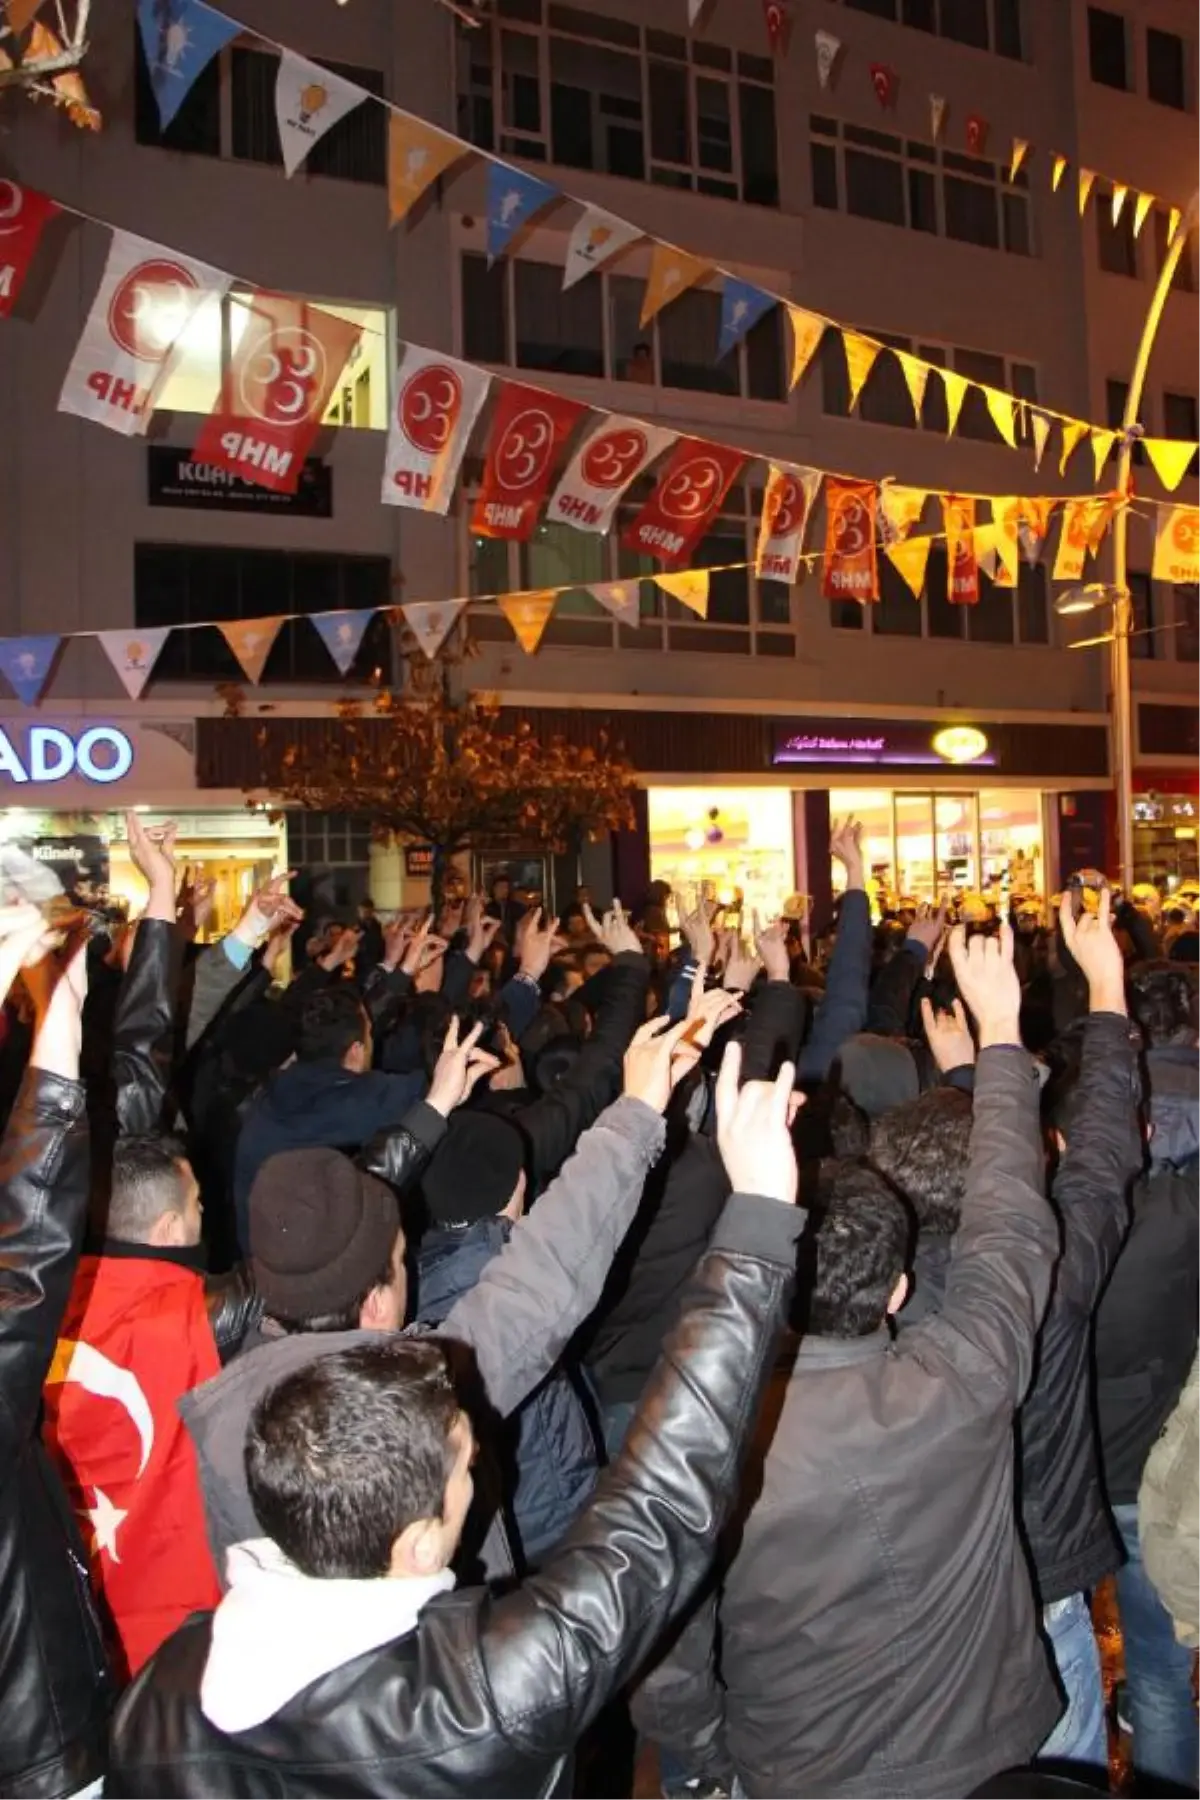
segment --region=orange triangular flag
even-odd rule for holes
[[[1096,481],[1100,480],[1103,469],[1118,435],[1116,430],[1109,429],[1105,430],[1093,429],[1091,435]]]
[[[1080,169],[1078,181],[1078,208],[1081,217],[1086,208],[1088,198],[1095,180],[1095,172],[1087,169]]]
[[[1162,485],[1170,492],[1176,489],[1197,451],[1198,445],[1194,442],[1166,439],[1143,438],[1143,443],[1150,461]]]
[[[1087,433],[1089,428],[1085,423],[1075,420],[1064,420],[1062,426],[1062,445],[1060,459],[1060,474],[1065,473],[1066,465],[1078,444]]]
[[[1014,413],[1015,402],[1013,397],[1006,392],[986,386],[983,391],[989,414],[999,433],[1009,447],[1015,449],[1017,446]]]
[[[1135,239],[1138,237],[1154,201],[1155,195],[1141,191],[1138,196],[1135,207],[1133,222],[1133,232]]]
[[[807,369],[819,345],[825,329],[825,322],[821,317],[789,303],[787,309],[791,324],[793,337],[793,349],[789,391],[795,387]]]
[[[918,601],[924,585],[926,570],[932,539],[926,535],[897,541],[885,547],[885,554]]]
[[[707,618],[710,580],[708,570],[687,570],[671,573],[655,574],[653,578],[658,587],[702,618]]]
[[[259,683],[266,661],[286,616],[282,616],[218,622],[222,634],[248,680],[253,684]]]
[[[390,219],[393,224],[403,219],[421,196],[444,171],[464,153],[464,145],[420,119],[393,109],[389,115],[388,186]]]
[[[1114,226],[1118,223],[1129,191],[1127,184],[1117,183],[1113,185],[1111,199],[1111,209],[1112,222]]]
[[[882,346],[877,342],[845,329],[842,334],[849,379],[849,412],[854,411],[864,385]]]
[[[21,35],[34,18],[42,4],[42,0],[6,0],[6,11],[9,23],[14,34]]]
[[[924,396],[930,371],[931,365],[908,352],[898,350],[894,352],[900,364],[912,401],[916,423],[921,423]]]
[[[557,590],[546,591],[509,593],[499,597],[498,606],[508,621],[523,651],[528,655],[535,654],[556,604]]]
[[[1052,191],[1057,191],[1068,166],[1068,159],[1061,154],[1055,154],[1052,171]]]
[[[65,106],[68,116],[77,127],[99,131],[102,122],[100,113],[90,102],[82,77],[76,68],[49,77],[55,94]],[[52,30],[39,21],[34,24],[22,61],[44,61],[61,54],[65,46]]]
[[[1012,148],[1008,178],[1010,182],[1014,181],[1028,154],[1030,146],[1028,141],[1015,137],[1012,142]]]
[[[940,373],[944,383],[947,407],[947,436],[954,435],[963,402],[970,383],[967,379],[956,372],[948,369],[940,369]]]
[[[661,241],[656,241],[652,248],[650,269],[639,322],[643,328],[668,304],[707,275],[714,266],[711,262],[691,255]]]
[[[1169,211],[1167,237],[1167,248],[1172,245],[1182,220],[1182,213],[1178,207],[1172,206]]]

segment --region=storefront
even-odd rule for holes
[[[1200,830],[1200,783],[1178,771],[1140,774],[1136,777],[1133,807],[1133,844],[1135,880],[1153,883],[1168,897],[1184,883],[1195,883],[1200,875],[1198,860],[1198,834]]]
[[[238,792],[200,795],[195,780],[195,726],[191,720],[134,721],[118,717],[46,717],[35,713],[0,719],[0,880],[6,868],[17,881],[23,853],[55,876],[64,889],[89,905],[139,906],[145,886],[127,854],[124,813],[131,806],[155,824],[171,817],[179,824],[176,859],[217,882],[211,933],[228,931],[258,883],[285,866],[283,828],[262,809],[250,810]]]

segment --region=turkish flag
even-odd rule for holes
[[[887,65],[872,63],[870,67],[870,76],[875,93],[881,107],[886,109],[890,106],[894,94],[896,78],[893,70]]]
[[[39,191],[21,186],[11,179],[0,177],[0,317],[8,317],[19,294],[46,224],[59,210],[55,202]]]
[[[763,0],[763,9],[768,41],[772,54],[781,55],[786,53],[790,34],[791,18],[787,0]]]
[[[719,510],[729,489],[747,460],[742,452],[697,438],[681,438],[664,467],[654,490],[622,535],[621,544],[674,568],[683,565]]]
[[[976,112],[967,116],[965,124],[967,148],[970,154],[981,158],[984,154],[989,128],[988,120]]]
[[[216,410],[206,420],[193,451],[195,460],[227,470],[253,483],[278,492],[295,493],[304,464],[342,371],[362,332],[358,325],[293,298],[259,290],[233,308],[235,318],[245,318],[245,326],[225,373]]]
[[[44,1438],[76,1507],[91,1555],[91,1577],[116,1630],[116,1652],[131,1677],[191,1612],[214,1608],[220,1595],[210,1550],[194,1448],[176,1408],[182,1394],[219,1373],[220,1366],[199,1272],[148,1256],[85,1257],[80,1262],[44,1394]]]
[[[516,540],[528,539],[532,534],[548,490],[558,452],[586,408],[578,402],[521,384],[509,383],[504,386],[491,423],[481,484],[472,512],[470,530],[478,536]]]

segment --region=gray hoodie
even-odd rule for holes
[[[573,1156],[471,1289],[448,1313],[438,1332],[472,1349],[489,1403],[504,1418],[546,1378],[578,1327],[598,1302],[615,1253],[636,1213],[646,1175],[662,1150],[666,1132],[662,1117],[637,1099],[621,1098],[581,1137]],[[371,1339],[372,1333],[356,1332],[266,1337],[211,1380],[181,1398],[178,1408],[195,1445],[214,1560],[224,1585],[226,1554],[233,1544],[262,1536],[246,1488],[243,1455],[247,1425],[255,1404],[271,1386],[317,1358]],[[504,1572],[493,1533],[483,1551],[488,1572]]]

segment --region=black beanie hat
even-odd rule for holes
[[[466,1226],[499,1212],[511,1199],[524,1163],[524,1141],[516,1127],[491,1113],[470,1111],[453,1112],[445,1136],[437,1148],[422,1180],[422,1191],[431,1222],[439,1227]]]
[[[249,1199],[250,1254],[254,1280],[268,1315],[296,1324],[342,1311],[378,1281],[386,1266],[400,1227],[398,1201],[386,1183],[364,1172],[337,1150],[317,1147],[285,1151],[268,1158],[255,1177]]]

